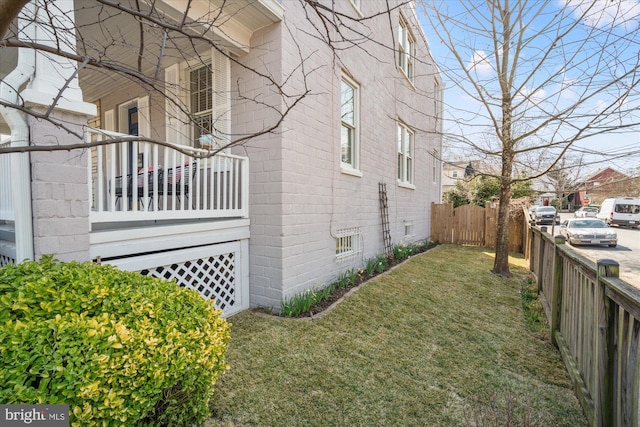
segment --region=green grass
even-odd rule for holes
[[[272,318],[245,312],[231,318],[232,334],[227,360],[231,367],[219,380],[211,406],[213,415],[206,426],[463,426],[474,425],[497,426],[579,426],[587,425],[558,352],[549,342],[530,330],[523,314],[521,288],[527,273],[522,258],[512,258],[513,279],[506,279],[490,274],[494,254],[483,249],[446,245],[411,258],[401,266],[372,280],[325,316],[313,321]]]

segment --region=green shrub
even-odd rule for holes
[[[90,263],[60,263],[47,258],[37,262],[28,262],[0,269],[0,400],[4,404],[69,403],[71,426],[107,425],[191,425],[202,422],[209,414],[208,405],[216,379],[226,368],[224,358],[229,337],[229,325],[211,305],[194,291],[182,288],[173,283]]]
[[[322,285],[311,289],[308,289],[300,293],[284,299],[281,304],[281,315],[285,317],[295,317],[304,313],[308,313],[310,309],[314,304],[329,300],[335,289],[334,285]]]

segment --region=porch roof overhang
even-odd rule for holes
[[[141,22],[145,23],[145,29],[148,33],[142,74],[153,75],[153,69],[159,66],[164,68],[184,59],[184,52],[194,48],[203,50],[210,49],[210,45],[196,38],[194,43],[185,36],[173,41],[173,45],[161,53],[156,40],[150,41],[162,33],[152,21],[146,21],[125,13],[106,13],[104,7],[95,7],[76,2],[75,16],[78,44],[78,54],[101,58],[113,65],[121,64],[126,68],[135,68],[134,64],[138,63],[140,52],[137,48]],[[184,20],[185,0],[162,0],[145,5],[170,21],[177,22],[187,22],[188,31],[203,38],[236,56],[242,56],[250,51],[252,33],[282,20],[285,9],[280,0],[259,0],[239,1],[217,0],[193,0],[186,18]],[[92,102],[128,83],[126,78],[98,69],[82,69],[78,74],[85,101]],[[0,77],[4,77],[14,69],[17,63],[17,48],[0,48]],[[0,116],[0,133],[8,134],[9,128]],[[126,9],[126,2],[117,5]]]
[[[191,4],[188,14],[188,18],[196,22],[216,22],[208,28],[221,40],[226,49],[239,56],[249,51],[251,37],[254,32],[282,20],[284,13],[284,6],[277,0],[256,0],[245,2],[231,2],[223,0],[194,0]],[[185,0],[163,0],[172,10],[166,12],[177,20],[182,20],[184,13]]]

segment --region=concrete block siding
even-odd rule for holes
[[[301,58],[305,58],[306,82],[310,92],[286,118],[278,133],[253,141],[244,148],[251,165],[250,190],[251,237],[250,246],[250,281],[252,305],[279,307],[282,299],[320,283],[329,283],[341,272],[349,268],[362,265],[367,258],[384,252],[379,211],[378,182],[387,183],[391,233],[393,244],[430,238],[430,203],[439,200],[439,182],[433,182],[433,151],[441,152],[441,137],[430,131],[435,129],[433,91],[436,68],[431,59],[412,11],[409,6],[401,8],[404,17],[409,21],[416,44],[416,75],[413,86],[396,66],[393,47],[400,19],[398,10],[392,11],[393,35],[386,16],[366,21],[366,29],[381,43],[367,42],[339,52],[337,59],[325,44],[308,34],[314,31],[300,3],[288,2],[284,21],[255,33],[251,44],[259,47],[242,60],[288,82],[285,88],[289,93],[302,92],[305,84],[300,66]],[[360,177],[343,173],[340,164],[340,85],[342,73],[346,73],[360,85]],[[414,190],[397,184],[397,119],[415,130],[414,169]],[[233,133],[242,134],[277,119],[277,115],[263,108],[258,116],[246,102],[237,99],[233,107]],[[359,257],[337,262],[335,258],[335,237],[338,230],[359,226],[362,235],[363,251]],[[267,84],[235,66],[232,73],[246,96],[253,94],[278,99]],[[387,4],[382,1],[362,2],[362,11],[366,17],[379,11]],[[350,2],[339,2],[334,5],[345,13],[355,13]],[[413,225],[413,235],[404,236],[407,222]],[[285,108],[286,99],[280,101],[281,111]],[[439,160],[437,164],[437,181],[440,175]]]

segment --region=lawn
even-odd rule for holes
[[[527,272],[523,258],[511,258],[512,280],[492,275],[493,253],[482,248],[445,245],[411,258],[400,266],[368,282],[326,315],[313,321],[274,318],[246,311],[230,319],[232,335],[227,360],[231,367],[219,380],[211,406],[213,415],[206,426],[469,426],[582,426],[586,423],[558,351],[542,336],[529,329],[524,319],[520,291]]]

